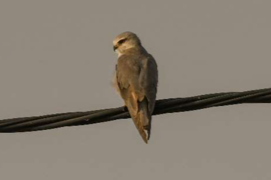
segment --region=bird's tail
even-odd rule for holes
[[[141,136],[145,143],[148,143],[149,137],[150,139],[151,127],[151,115],[148,108],[148,103],[146,99],[142,100],[144,101],[138,102],[138,112],[133,115],[132,116],[134,122]]]

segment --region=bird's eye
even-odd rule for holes
[[[122,39],[117,43],[120,44],[124,43],[127,39]]]

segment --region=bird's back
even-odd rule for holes
[[[141,52],[135,51],[131,51],[119,57],[117,66],[116,71],[116,76],[119,90],[121,95],[125,102],[125,104],[128,108],[130,115],[131,115],[138,130],[145,142],[147,142],[147,140],[150,136],[151,121],[151,117],[155,104],[156,95],[157,91],[158,75],[157,66],[155,61],[153,57],[145,51]],[[147,130],[148,134],[147,138],[146,134],[144,130]]]

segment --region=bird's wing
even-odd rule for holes
[[[149,56],[145,57],[127,56],[121,56],[118,61],[117,71],[116,76],[117,83],[120,93],[139,132],[143,139],[146,143],[150,136],[151,120],[151,116],[155,103],[156,94],[157,78],[157,67],[155,62],[153,58]],[[147,129],[148,137],[145,131]]]
[[[158,78],[158,71],[156,62],[154,58],[150,55],[148,55],[145,61],[143,61],[142,69],[140,73],[139,82],[141,87],[144,92],[145,97],[147,98],[149,111],[152,115],[153,109],[154,111],[156,96],[157,92]]]

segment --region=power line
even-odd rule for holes
[[[131,117],[125,107],[119,107],[117,108],[105,109],[83,112],[72,112],[29,117],[6,119],[0,121],[0,132],[5,133],[25,132],[32,131],[37,131],[58,128],[68,126],[72,126],[85,125],[111,121],[119,119],[126,119]],[[214,107],[238,104],[249,103],[271,103],[271,88],[267,88],[265,89],[256,90],[241,92],[234,92],[220,93],[201,95],[192,97],[180,98],[174,98],[159,100],[156,101],[156,106],[153,115],[190,111]]]

